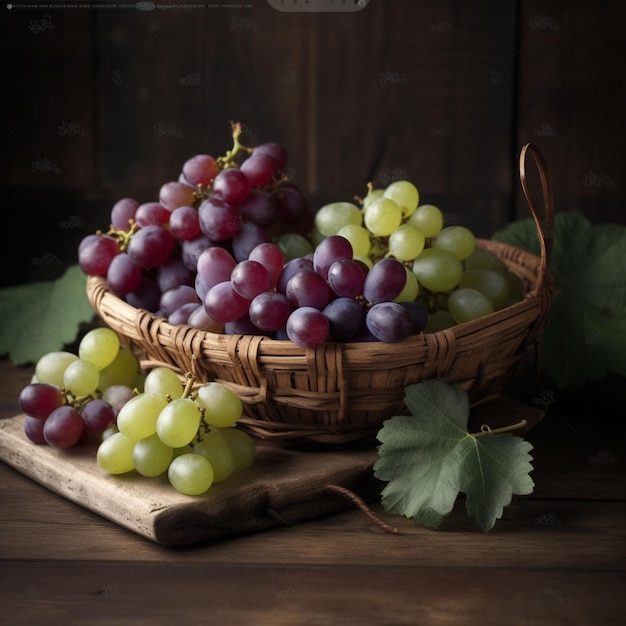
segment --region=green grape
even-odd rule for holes
[[[99,381],[99,390],[103,392],[110,387],[117,385],[123,385],[129,387],[133,387],[139,368],[139,364],[137,358],[129,349],[121,348],[112,363],[100,370]]]
[[[117,424],[112,424],[102,432],[101,437],[101,441],[103,441],[113,435],[119,432],[119,430],[116,425]]]
[[[182,396],[184,388],[177,374],[172,370],[166,367],[156,367],[149,372],[146,377],[144,383],[144,391],[146,392],[158,394],[162,396],[167,396],[172,399],[177,399]]]
[[[491,301],[483,294],[475,289],[465,288],[460,288],[453,291],[450,295],[448,301],[449,312],[457,323],[464,323],[484,316],[494,312],[494,307]]]
[[[197,434],[200,425],[201,417],[200,409],[196,403],[189,398],[179,398],[167,404],[160,413],[156,422],[156,431],[159,437],[164,443],[173,448],[181,447],[190,443]]]
[[[389,237],[388,246],[390,254],[395,258],[401,261],[412,261],[421,253],[425,245],[425,237],[421,230],[414,226],[409,224],[401,224]]]
[[[505,278],[497,272],[487,269],[476,268],[478,269],[470,269],[465,271],[459,283],[459,287],[474,289],[484,294],[492,303],[496,310],[500,308],[510,295],[508,285]]]
[[[523,298],[524,290],[524,285],[522,279],[516,274],[512,270],[506,269],[503,274],[508,286],[509,290],[510,296],[513,300],[511,301],[516,302]]]
[[[137,441],[143,439],[152,435],[156,432],[157,420],[162,410],[167,406],[168,402],[166,398],[160,394],[149,392],[145,392],[129,399],[121,408],[117,417],[117,424],[118,428],[124,435],[133,440]]]
[[[420,285],[433,292],[449,291],[456,287],[461,278],[463,273],[463,269],[461,261],[455,256],[448,251],[432,248],[425,248],[419,256],[414,260],[412,268],[414,274],[416,275]]]
[[[428,321],[424,333],[432,333],[441,331],[456,325],[457,323],[448,311],[444,310],[440,310],[429,315]]]
[[[122,474],[134,470],[133,450],[136,442],[128,438],[120,432],[117,432],[104,439],[97,449],[97,464],[109,474]]]
[[[234,470],[234,465],[233,456],[227,443],[219,429],[212,429],[209,433],[203,434],[202,439],[194,445],[193,450],[195,453],[205,457],[210,463],[214,471],[214,482],[221,482],[230,476]]]
[[[79,360],[78,355],[65,351],[56,351],[45,354],[37,362],[35,368],[35,377],[38,382],[52,384],[60,387],[64,387],[64,373],[69,364]]]
[[[79,359],[68,365],[64,372],[63,381],[63,386],[77,396],[85,396],[94,394],[98,387],[99,381],[99,372],[96,366],[91,362]]]
[[[461,226],[448,226],[440,231],[433,239],[432,243],[432,247],[438,249],[447,251],[453,254],[461,260],[465,259],[471,255],[475,248],[475,238],[472,232],[468,228]]]
[[[233,473],[241,471],[251,465],[256,455],[256,447],[253,438],[243,431],[235,427],[228,427],[230,428],[219,429],[231,452],[233,459]]]
[[[210,426],[225,427],[233,425],[241,417],[243,410],[242,400],[231,390],[221,383],[215,382],[210,382],[200,386],[197,390],[197,396],[196,401],[199,406],[205,408],[204,419]]]
[[[315,216],[315,226],[320,233],[326,237],[336,235],[341,228],[347,225],[361,226],[363,219],[360,209],[354,204],[347,202],[334,202],[321,207],[317,212]]]
[[[345,238],[351,243],[353,251],[353,258],[359,256],[365,256],[369,253],[370,247],[370,235],[367,229],[359,225],[349,224],[339,229],[337,235],[343,236]]]
[[[403,217],[406,218],[412,215],[415,211],[418,205],[419,199],[419,193],[416,187],[410,181],[393,181],[384,191],[383,197],[391,199],[401,208]]]
[[[112,363],[117,355],[120,347],[120,343],[118,335],[112,330],[108,328],[103,327],[93,329],[86,333],[80,341],[78,351],[79,358],[94,364],[99,371]]]
[[[372,234],[378,237],[386,237],[390,235],[399,227],[402,219],[402,211],[395,201],[388,198],[381,197],[371,202],[364,211],[364,221],[367,228]]]
[[[405,266],[407,277],[405,285],[400,294],[395,298],[394,302],[407,302],[414,301],[417,297],[419,293],[419,284],[416,276],[410,269]]]
[[[379,188],[374,188],[372,187],[368,189],[368,193],[363,200],[362,206],[365,210],[369,204],[373,201],[379,198],[383,197],[385,189]]]
[[[506,271],[506,267],[500,259],[493,253],[483,248],[476,247],[472,253],[464,260],[464,265],[465,269],[488,269],[502,274]]]
[[[305,237],[297,233],[286,233],[277,237],[275,242],[281,249],[286,263],[290,260],[307,256],[308,254],[312,254],[314,250],[313,244]]]
[[[146,438],[137,441],[133,450],[133,459],[135,468],[138,473],[147,477],[155,477],[164,474],[167,470],[173,458],[173,449],[162,442],[156,433]]]
[[[431,204],[419,205],[406,222],[417,227],[421,230],[426,238],[430,238],[438,234],[443,227],[443,214],[439,208]]]
[[[168,478],[171,485],[178,491],[186,495],[200,495],[206,492],[210,488],[214,481],[214,471],[209,461],[203,456],[192,452],[181,455],[173,459],[168,468]]]

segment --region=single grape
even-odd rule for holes
[[[214,194],[202,202],[198,209],[198,214],[201,231],[207,237],[214,242],[223,242],[233,237],[241,225],[241,217],[235,203]]]
[[[150,477],[156,477],[164,474],[167,470],[173,458],[173,448],[163,443],[158,436],[155,434],[135,442],[133,449],[133,462],[135,470],[143,476]]]
[[[410,224],[401,224],[389,237],[388,246],[390,254],[395,258],[401,261],[412,261],[421,253],[425,245],[425,237],[421,230]]]
[[[466,258],[464,260],[464,269],[487,269],[502,274],[506,271],[506,267],[502,261],[493,253],[483,248],[475,247],[474,251]]]
[[[81,438],[83,433],[83,421],[80,412],[70,405],[64,405],[54,410],[45,420],[43,430],[44,439],[50,446],[61,448],[67,448],[75,446]]]
[[[345,238],[349,241],[352,247],[354,257],[360,257],[367,256],[371,247],[370,234],[368,230],[361,225],[347,224],[339,229],[336,234]]]
[[[233,270],[230,277],[233,289],[242,297],[251,300],[256,296],[265,291],[269,291],[271,287],[271,279],[268,270],[260,263],[256,261],[247,259],[237,264]]]
[[[242,471],[252,464],[256,456],[256,446],[252,437],[240,429],[235,427],[218,429],[219,431],[231,451],[234,465],[233,470],[233,474]]]
[[[475,289],[464,288],[460,288],[453,291],[448,298],[448,309],[451,315],[457,323],[464,323],[484,316],[494,312],[494,307],[491,301],[483,294]]]
[[[308,306],[321,310],[328,304],[330,294],[328,284],[320,274],[313,270],[309,270],[305,269],[298,272],[289,280],[286,286],[285,294],[293,308]]]
[[[64,372],[69,364],[79,359],[78,355],[67,351],[53,351],[42,356],[37,362],[35,368],[35,376],[38,382],[51,384],[61,388],[64,386]]]
[[[304,348],[314,347],[325,343],[329,337],[329,322],[323,312],[318,309],[311,307],[305,306],[296,309],[292,312],[287,321],[286,328],[286,332],[289,339],[298,346]]]
[[[332,235],[322,240],[317,246],[313,254],[313,262],[315,271],[319,273],[326,280],[330,266],[336,261],[340,259],[352,259],[353,255],[352,247],[349,241],[343,237],[336,235]]]
[[[266,242],[255,246],[250,252],[248,259],[252,261],[256,261],[262,264],[267,270],[270,277],[270,288],[272,289],[276,287],[284,267],[285,261],[283,253],[280,247],[276,243]]]
[[[108,235],[101,234],[94,237],[92,236],[87,239],[85,245],[79,246],[78,263],[80,268],[85,274],[95,276],[106,276],[110,265],[113,258],[121,252],[120,246],[116,239]]]
[[[200,185],[205,188],[209,186],[219,171],[216,161],[212,156],[204,154],[199,154],[190,158],[183,164],[182,173],[187,181],[194,186]]]
[[[171,257],[156,269],[156,282],[159,289],[162,293],[182,285],[194,286],[196,273],[188,268],[184,263],[181,257]]]
[[[399,227],[402,220],[402,210],[394,200],[388,198],[382,197],[370,202],[364,212],[364,223],[368,230],[374,235],[378,237],[385,237],[390,235]]]
[[[170,231],[163,227],[156,225],[150,225],[139,230],[132,236],[127,249],[128,254],[132,261],[144,269],[156,268],[167,260],[174,249],[175,244],[175,240]]]
[[[101,468],[109,474],[116,475],[127,473],[134,470],[133,450],[136,442],[130,439],[120,432],[109,434],[101,443],[97,450],[97,462]]]
[[[137,358],[129,348],[120,348],[116,357],[111,363],[100,371],[98,388],[103,394],[109,387],[119,385],[130,387],[134,384],[139,370],[139,363]]]
[[[415,211],[409,218],[407,223],[420,229],[426,238],[431,238],[442,230],[444,221],[442,211],[437,207],[430,204],[426,204],[417,206]]]
[[[215,382],[210,382],[198,387],[196,402],[205,409],[204,419],[209,425],[224,428],[232,425],[241,417],[243,410],[242,400],[230,389],[221,383]]]
[[[213,181],[212,191],[215,196],[220,196],[226,203],[230,203],[237,205],[244,201],[250,193],[252,186],[245,173],[236,168],[225,168],[216,175]]]
[[[276,238],[276,243],[280,248],[284,256],[285,262],[298,258],[301,258],[313,253],[314,249],[312,243],[303,235],[296,233],[284,233]]]
[[[120,432],[133,441],[137,441],[143,439],[152,435],[156,432],[157,420],[161,412],[168,404],[167,398],[159,394],[151,392],[144,392],[133,397],[124,404],[118,413],[116,423]]]
[[[339,259],[332,264],[328,270],[328,282],[334,293],[341,297],[355,298],[363,294],[364,283],[366,277],[366,273],[358,263],[351,259]]]
[[[358,301],[352,298],[344,297],[340,297],[333,300],[324,308],[323,312],[329,321],[329,334],[331,339],[335,341],[346,341],[350,340],[354,337],[365,322],[365,311]]]
[[[257,152],[246,159],[240,164],[240,169],[246,176],[249,180],[252,187],[264,187],[270,183],[274,175],[279,168],[276,160],[271,155]]]
[[[179,240],[188,241],[198,237],[201,233],[198,211],[192,206],[183,205],[173,210],[169,217],[169,225],[171,233]]]
[[[179,398],[167,404],[162,410],[158,417],[156,425],[156,431],[161,441],[173,448],[183,446],[189,444],[195,437],[199,429],[201,416],[199,408],[194,401],[189,398]]]
[[[273,158],[279,170],[283,170],[286,165],[288,156],[285,148],[280,144],[273,142],[268,142],[266,143],[260,144],[254,147],[251,156],[256,156],[262,154],[268,155]]]
[[[116,384],[108,387],[102,392],[102,399],[115,410],[120,408],[131,398],[136,394],[131,387],[123,384]]]
[[[363,221],[363,217],[360,210],[355,204],[347,202],[334,202],[323,206],[317,211],[315,218],[315,225],[318,231],[326,237],[339,234],[340,229],[349,226],[361,227]]]
[[[229,280],[234,269],[237,263],[231,254],[225,248],[218,246],[211,246],[202,252],[199,256],[197,262],[197,272],[203,283],[208,289],[219,283]]]
[[[395,259],[385,258],[374,264],[366,276],[363,291],[363,295],[367,301],[373,304],[386,301],[393,301],[403,290],[407,281],[407,275],[404,265]]]
[[[115,256],[112,260],[107,271],[106,278],[108,284],[115,293],[119,296],[123,296],[137,289],[140,283],[142,275],[141,268],[133,262],[127,253],[123,252]]]
[[[176,310],[185,304],[191,303],[196,304],[201,304],[201,301],[197,293],[195,288],[188,285],[182,285],[168,290],[161,294],[159,305],[159,310],[164,317],[167,317]]]
[[[81,414],[84,426],[87,431],[91,433],[103,433],[111,424],[115,422],[115,414],[111,405],[103,399],[92,399],[83,406]]]
[[[163,366],[153,368],[147,375],[144,384],[144,391],[173,399],[177,399],[181,397],[183,393],[183,386],[177,374],[171,369]]]
[[[21,411],[26,414],[34,418],[41,419],[46,419],[52,411],[64,405],[66,397],[59,386],[47,383],[40,383],[38,382],[29,384],[22,389],[18,398],[18,404]]]
[[[165,207],[159,202],[149,202],[139,205],[135,214],[135,222],[142,228],[152,225],[167,226],[169,222],[171,211]]]
[[[279,212],[279,204],[274,195],[266,191],[259,189],[252,189],[246,200],[238,204],[237,208],[242,219],[246,221],[251,222],[263,228],[269,227],[277,220]]]
[[[491,302],[496,310],[502,307],[502,306],[509,296],[509,288],[506,279],[498,272],[488,269],[477,268],[465,270],[459,283],[459,287],[474,289],[484,294]]]
[[[193,448],[193,452],[206,458],[211,465],[214,471],[214,482],[217,483],[222,481],[229,477],[235,470],[235,466],[232,453],[225,439],[219,429],[213,429],[207,433],[202,435],[202,440],[194,444]]]
[[[255,326],[261,330],[271,332],[285,328],[289,317],[293,308],[286,296],[279,292],[269,291],[258,295],[250,302],[248,314],[250,319]]]
[[[179,207],[193,205],[195,200],[194,189],[178,181],[166,182],[160,189],[159,196],[159,202],[170,212]]]
[[[133,220],[138,207],[139,207],[139,202],[133,198],[122,198],[115,203],[111,211],[111,225],[118,230],[129,231],[131,220]]]
[[[216,333],[222,333],[224,330],[224,324],[215,320],[208,315],[203,305],[197,308],[189,315],[188,324],[193,327],[204,331]]]
[[[119,352],[120,346],[120,341],[118,335],[110,328],[103,327],[93,329],[86,333],[79,342],[78,353],[80,359],[92,363],[99,371],[112,363]]]
[[[419,197],[419,193],[415,185],[408,181],[401,180],[395,181],[388,185],[384,190],[383,197],[393,200],[401,209],[404,218],[411,216],[415,211],[418,205]]]
[[[204,494],[210,488],[214,481],[214,472],[212,467],[208,460],[203,456],[193,453],[186,453],[174,458],[170,464],[168,470],[168,478],[171,485],[178,491],[183,494],[192,496]]]
[[[412,270],[417,277],[419,284],[433,292],[449,291],[457,286],[461,278],[463,271],[462,263],[456,256],[451,253],[444,250],[433,248],[427,248],[413,261]]]
[[[236,320],[242,316],[248,309],[250,305],[250,300],[239,295],[235,290],[233,286],[232,281],[228,280],[218,284],[210,288],[204,300],[204,305],[206,313],[214,320],[224,323]]]
[[[372,306],[368,311],[366,315],[366,324],[371,333],[380,341],[392,343],[401,341],[413,333],[413,321],[409,311],[398,303],[392,302],[380,302]]]
[[[46,420],[27,415],[26,414],[24,422],[24,434],[30,441],[36,444],[46,444],[46,442],[43,431]]]
[[[475,238],[472,232],[468,228],[461,226],[448,226],[440,231],[432,240],[432,247],[440,250],[444,250],[453,254],[461,260],[465,259],[471,255],[475,248]]]
[[[95,393],[99,384],[99,371],[93,363],[80,359],[69,364],[64,373],[63,386],[76,396],[87,396]]]

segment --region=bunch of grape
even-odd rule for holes
[[[343,237],[349,241],[354,251],[354,259],[370,267],[368,276],[373,273],[382,275],[377,282],[386,287],[385,300],[395,301],[412,310],[417,310],[416,303],[426,312],[427,320],[423,325],[424,332],[433,332],[481,317],[521,300],[523,296],[523,285],[521,279],[504,265],[496,255],[476,246],[475,236],[468,228],[458,225],[445,226],[442,211],[432,204],[419,204],[419,191],[410,181],[400,180],[392,183],[385,188],[375,189],[370,183],[365,199],[358,199],[361,206],[350,202],[336,202],[325,205],[316,213],[315,226],[322,237]],[[387,310],[379,323],[386,328],[393,328],[394,324]],[[405,284],[401,287],[401,273],[396,265],[402,265],[407,271]],[[391,269],[397,277],[393,290]]]
[[[211,486],[248,467],[255,459],[256,449],[253,439],[243,431],[232,427],[242,415],[242,402],[236,394],[220,383],[210,382],[193,389],[193,378],[188,376],[188,383],[184,387],[174,371],[164,367],[156,367],[146,375],[143,392],[133,396],[121,408],[117,416],[116,430],[101,443],[97,452],[97,463],[107,472],[114,475],[135,471],[144,477],[158,477],[166,473],[170,483],[176,490],[187,495],[199,495],[206,492]]]
[[[242,401],[230,390],[216,381],[196,387],[190,374],[184,387],[174,371],[164,367],[154,368],[144,377],[132,352],[121,346],[115,332],[107,328],[97,328],[88,332],[79,343],[78,354],[64,351],[47,353],[37,361],[34,378],[20,393],[17,404],[25,415],[24,433],[31,442],[61,448],[70,448],[94,439],[98,441],[97,460],[100,466],[111,475],[134,471],[144,476],[156,477],[166,473],[173,487],[184,494],[197,495],[206,491],[211,485],[250,465],[255,457],[255,444],[251,437],[239,429],[233,427],[242,415]]]

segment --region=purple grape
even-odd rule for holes
[[[229,322],[224,325],[224,333],[226,334],[257,335],[267,333],[253,324],[248,314],[244,314],[242,317],[232,322]]]
[[[235,320],[242,316],[248,309],[250,302],[249,300],[239,295],[234,289],[230,280],[218,284],[210,288],[204,300],[204,306],[208,315],[216,321],[224,323]]]
[[[143,309],[154,312],[158,309],[161,293],[155,281],[146,276],[142,276],[139,286],[133,291],[126,294],[125,299],[128,304],[138,309]]]
[[[44,422],[43,434],[46,442],[53,447],[64,448],[68,448],[77,444],[80,440],[83,434],[83,420],[79,411],[72,406],[66,405],[54,410]]]
[[[318,309],[306,306],[295,309],[289,317],[286,326],[287,335],[291,341],[300,347],[306,348],[318,346],[326,342],[329,338],[329,332],[330,326],[328,318]]]
[[[103,433],[115,420],[115,413],[111,405],[107,402],[101,399],[93,399],[86,403],[82,410],[82,419],[86,430],[91,433]]]
[[[187,324],[200,330],[214,332],[219,332],[219,323],[209,316],[206,311],[204,306],[201,306],[191,312],[188,318]]]
[[[250,158],[263,154],[268,155],[273,158],[276,163],[278,170],[284,170],[285,166],[286,166],[288,157],[286,149],[280,144],[272,142],[269,142],[261,144],[254,147]]]
[[[324,315],[329,319],[329,332],[330,338],[336,341],[346,341],[352,339],[365,324],[365,311],[359,302],[353,298],[345,297],[339,297],[328,304],[323,310]]]
[[[194,239],[202,234],[200,226],[198,211],[192,206],[180,206],[172,211],[169,217],[169,226],[172,233],[176,238],[182,241],[188,241]]]
[[[93,276],[101,276],[105,277],[112,259],[121,252],[119,244],[114,238],[108,235],[89,236],[84,240],[79,247],[78,262],[81,269],[85,274]]]
[[[175,240],[170,231],[161,226],[155,225],[151,225],[137,231],[132,237],[127,249],[128,254],[132,261],[144,269],[148,269],[157,267],[165,262],[169,258],[175,247]]]
[[[366,317],[366,323],[369,330],[375,337],[381,341],[391,343],[401,341],[413,333],[413,321],[408,310],[398,303],[392,302],[380,302],[372,306],[368,311]]]
[[[128,254],[124,252],[115,256],[112,260],[107,272],[106,280],[113,291],[119,296],[123,296],[137,288],[141,280],[142,274],[141,268],[131,260]]]
[[[172,211],[181,206],[186,206],[193,205],[195,199],[194,190],[187,185],[177,181],[164,183],[161,188],[159,194],[159,201],[167,210]]]
[[[240,169],[248,178],[252,187],[264,187],[270,183],[274,175],[279,168],[276,160],[270,154],[253,151],[252,155],[242,162]]]
[[[187,285],[182,285],[166,291],[161,294],[159,305],[159,309],[164,316],[168,317],[175,311],[185,304],[191,303],[198,304],[202,304],[196,292],[195,288]]]
[[[181,285],[185,285],[194,286],[195,276],[195,272],[188,268],[184,263],[181,257],[171,257],[156,269],[156,282],[161,292],[164,292]]]
[[[230,278],[234,289],[238,294],[247,299],[251,300],[262,292],[270,290],[270,276],[268,271],[263,265],[256,261],[247,259],[238,263],[233,270]]]
[[[294,308],[301,307],[311,307],[321,310],[329,303],[329,289],[328,285],[322,276],[313,270],[307,270],[305,269],[298,272],[291,277],[287,283],[285,293],[289,301]]]
[[[32,442],[36,444],[47,444],[44,435],[44,426],[46,420],[27,415],[24,422],[24,432],[27,438]]]
[[[182,173],[187,181],[193,186],[197,186],[208,187],[219,171],[218,167],[215,160],[212,156],[204,154],[200,154],[192,157],[183,164]]]
[[[425,329],[428,321],[428,312],[426,308],[416,301],[407,301],[398,303],[402,306],[409,312],[413,323],[413,329],[412,334],[417,334]]]
[[[258,295],[250,302],[248,314],[253,324],[261,330],[271,332],[285,328],[289,316],[292,311],[292,307],[285,295],[278,292],[270,291]]]
[[[242,219],[255,224],[263,228],[269,227],[276,221],[279,211],[279,204],[274,195],[266,191],[259,189],[253,189],[245,200],[237,206]]]
[[[171,313],[169,315],[167,319],[169,324],[176,326],[186,324],[188,324],[190,316],[198,307],[204,311],[204,308],[200,302],[189,302],[182,305]]]
[[[279,220],[285,224],[293,225],[302,223],[309,214],[310,208],[308,201],[299,189],[294,186],[283,186],[280,188],[279,203]]]
[[[263,228],[251,222],[243,222],[239,230],[234,235],[232,239],[233,255],[238,262],[247,259],[254,248],[263,243],[270,243],[270,238]]]
[[[65,404],[65,397],[61,389],[55,385],[47,383],[31,383],[22,389],[18,398],[18,406],[22,412],[36,419],[45,419],[57,408]]]
[[[130,228],[130,220],[134,220],[136,212],[140,204],[135,198],[123,198],[116,202],[112,208],[111,213],[111,225],[118,230],[128,231]]]
[[[353,253],[352,247],[349,241],[344,237],[337,235],[333,235],[323,239],[317,246],[313,254],[313,259],[314,269],[326,280],[328,275],[328,271],[332,263],[340,259],[352,259]]]
[[[181,247],[181,258],[185,266],[194,272],[197,272],[198,259],[202,252],[208,248],[216,245],[216,243],[210,240],[207,236],[202,235],[190,241],[183,241]]]
[[[363,294],[363,289],[366,275],[358,263],[350,259],[340,259],[332,264],[328,271],[328,282],[333,291],[340,297],[355,298]]]
[[[276,288],[280,293],[285,293],[287,284],[293,275],[302,270],[309,269],[314,271],[314,267],[312,259],[305,257],[300,257],[289,260],[284,266],[278,280]]]
[[[249,260],[256,261],[265,266],[268,271],[270,278],[270,290],[276,287],[284,266],[284,256],[282,250],[276,243],[269,242],[259,244],[252,249],[248,255]]]
[[[213,245],[202,252],[198,258],[197,265],[197,274],[205,287],[209,289],[219,283],[229,280],[236,265],[236,262],[232,255],[224,248],[220,246]]]
[[[215,195],[213,195],[202,202],[198,210],[199,222],[202,233],[214,242],[219,242],[227,240],[233,236],[241,226],[241,217],[238,210],[234,204]]]
[[[250,181],[244,173],[237,168],[227,168],[220,171],[215,177],[213,181],[212,190],[213,194],[222,198],[225,202],[237,205],[243,202],[248,196],[252,188]]]
[[[404,265],[395,259],[385,258],[377,262],[368,272],[364,283],[363,294],[366,300],[373,304],[381,302],[391,302],[401,293],[406,283],[406,271]]]
[[[158,202],[148,202],[140,205],[137,209],[135,216],[135,222],[142,228],[153,225],[165,226],[169,223],[171,212],[160,203]]]

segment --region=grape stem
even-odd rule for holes
[[[527,421],[524,419],[519,422],[511,425],[495,429],[491,429],[488,425],[484,424],[480,426],[480,432],[472,433],[471,436],[476,438],[488,434],[500,434],[509,432],[520,429],[527,425]]]
[[[251,153],[252,149],[243,145],[239,139],[243,129],[241,123],[230,121],[233,143],[233,147],[222,156],[217,158],[216,161],[219,170],[231,167],[238,167],[238,164],[235,158],[241,151]]]
[[[125,252],[134,234],[138,231],[140,227],[133,219],[129,219],[129,230],[125,231],[120,229],[116,229],[112,224],[109,230],[106,234],[116,239],[120,247],[121,252]],[[102,231],[98,231],[95,233],[101,235]]]

